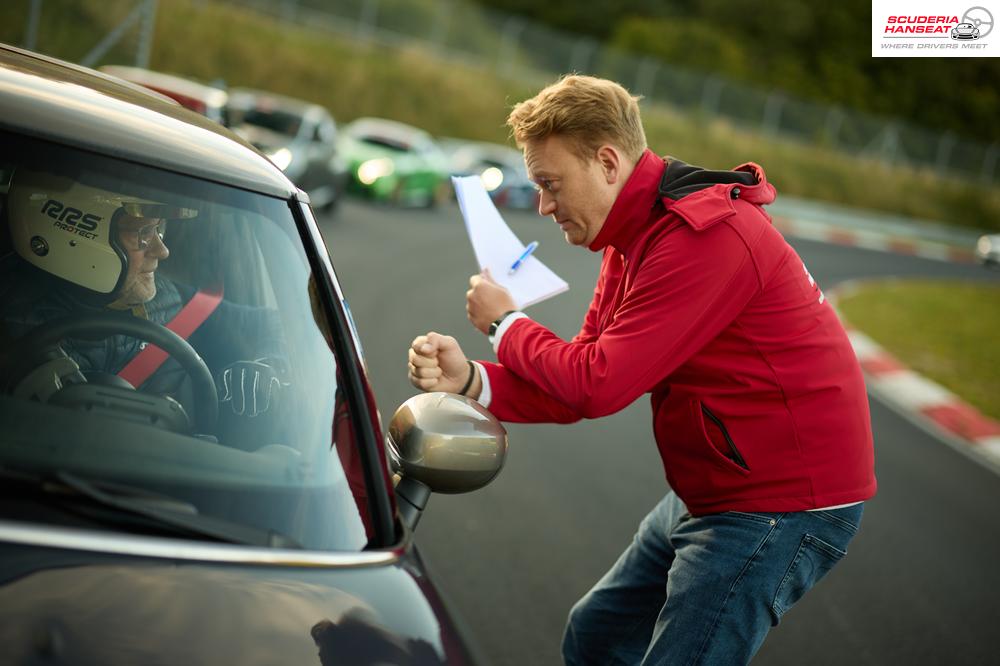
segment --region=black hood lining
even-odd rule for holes
[[[742,171],[718,170],[710,170],[688,164],[673,158],[664,159],[666,167],[660,182],[658,192],[660,197],[666,197],[676,201],[684,197],[717,184],[738,184],[746,186],[752,186],[757,184],[756,178],[750,173]]]

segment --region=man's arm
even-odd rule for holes
[[[728,326],[760,288],[756,270],[742,238],[726,224],[720,224],[699,233],[685,227],[670,235],[669,242],[662,242],[648,253],[628,294],[616,312],[614,323],[590,342],[565,342],[542,325],[528,319],[515,321],[501,338],[497,357],[508,370],[585,418],[594,418],[619,411],[661,381]]]
[[[491,396],[487,409],[501,421],[528,423],[572,423],[580,420],[583,416],[565,405],[537,386],[520,378],[501,364],[479,361],[478,363],[486,370]]]
[[[580,416],[535,386],[526,382],[496,363],[469,361],[454,337],[432,332],[414,339],[408,351],[408,378],[414,386],[424,391],[441,391],[458,393],[467,385],[466,395],[479,400],[485,384],[494,398],[485,406],[500,420],[516,422],[550,422],[567,423],[579,420]],[[487,377],[480,375],[481,368],[485,370]]]

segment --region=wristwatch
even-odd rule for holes
[[[498,329],[502,322],[510,315],[519,311],[515,310],[511,310],[504,313],[490,324],[488,331],[488,339],[491,346],[494,342],[494,339]]]

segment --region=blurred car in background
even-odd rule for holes
[[[79,66],[0,44],[0,339],[0,630],[5,664],[395,664],[401,666],[465,666],[474,660],[420,558],[413,534],[431,492],[462,493],[483,487],[499,474],[507,451],[506,431],[486,409],[470,398],[444,393],[416,394],[398,409],[385,436],[365,367],[360,338],[311,207],[288,177],[240,136],[160,95]]]
[[[376,200],[403,206],[432,207],[449,198],[451,190],[447,158],[429,134],[423,130],[395,121],[377,118],[360,118],[342,127],[338,147],[348,167],[348,190]]]
[[[996,268],[1000,267],[1000,234],[993,234],[991,235],[983,235],[977,240],[976,254],[981,263],[988,267]]]
[[[229,126],[228,107],[228,95],[226,91],[219,88],[207,85],[182,77],[130,66],[107,65],[101,67],[100,71],[158,92],[175,100],[183,106],[199,113],[224,126]]]
[[[307,192],[314,208],[334,210],[344,189],[347,174],[346,167],[337,150],[337,125],[327,109],[314,103],[262,91],[235,88],[229,90],[229,115],[232,129],[269,157],[296,185]]]
[[[449,157],[452,175],[460,176],[479,175],[487,191],[498,206],[520,209],[537,209],[538,201],[538,192],[536,186],[528,177],[521,152],[505,145],[483,142],[464,142],[449,139],[443,148]]]

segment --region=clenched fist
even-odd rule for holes
[[[454,337],[432,332],[414,338],[408,351],[408,379],[415,387],[424,391],[440,391],[458,393],[467,383],[472,372],[473,381],[466,393],[470,397],[477,398],[481,389],[481,381],[458,344]]]

